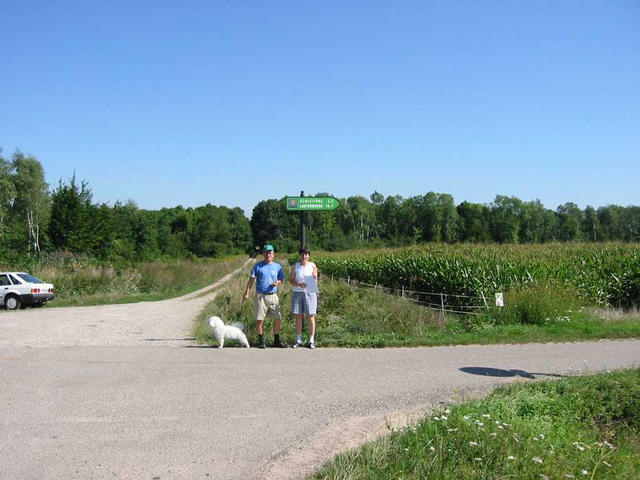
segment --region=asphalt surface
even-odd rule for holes
[[[209,301],[214,293],[168,301],[127,306],[126,313],[114,314],[114,306],[34,310],[0,313],[0,455],[0,479],[94,479],[117,478],[146,479],[299,479],[339,452],[412,421],[432,409],[487,392],[499,384],[640,366],[640,340],[573,343],[360,350],[350,349],[271,349],[215,348],[196,346],[188,337],[188,326],[201,302]],[[178,326],[159,330],[144,315],[159,310],[166,312],[166,325],[174,317]],[[74,338],[75,323],[81,342]],[[83,337],[86,328],[95,335]],[[318,336],[321,344],[321,315]],[[55,319],[65,325],[61,330]]]

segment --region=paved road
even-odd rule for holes
[[[129,318],[132,330],[128,331],[107,306],[69,309],[42,309],[0,314],[0,455],[0,479],[88,479],[121,478],[144,479],[298,479],[337,452],[387,431],[389,425],[401,425],[434,407],[459,401],[507,382],[578,374],[640,365],[640,340],[581,343],[359,350],[339,349],[293,350],[225,348],[221,350],[193,345],[182,325],[165,338],[145,336],[135,318]],[[105,345],[73,341],[73,322],[80,332],[85,328],[108,331]],[[45,318],[58,311],[69,319],[64,336]],[[175,316],[180,319],[189,301],[166,302],[162,310],[175,309]],[[129,308],[138,316],[158,305],[143,304]],[[36,327],[39,334],[25,334]]]

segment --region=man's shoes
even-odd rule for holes
[[[308,344],[309,349],[316,349],[316,344],[313,342],[309,342],[309,346]]]
[[[276,342],[274,342],[273,347],[276,348],[288,348],[288,345],[280,341]]]
[[[263,341],[259,343],[258,346],[259,349],[266,349],[266,345],[264,341]]]
[[[302,342],[296,341],[296,343],[292,345],[292,348],[299,348],[303,346]]]

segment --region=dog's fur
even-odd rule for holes
[[[250,349],[250,346],[246,336],[243,331],[243,327],[241,323],[236,323],[232,325],[225,325],[221,318],[215,316],[209,317],[209,324],[212,330],[213,334],[219,345],[218,348],[223,348],[225,340],[235,340],[245,347]]]

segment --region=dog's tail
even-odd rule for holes
[[[236,327],[243,331],[244,331],[244,325],[240,322],[235,322],[231,324],[231,325]]]

